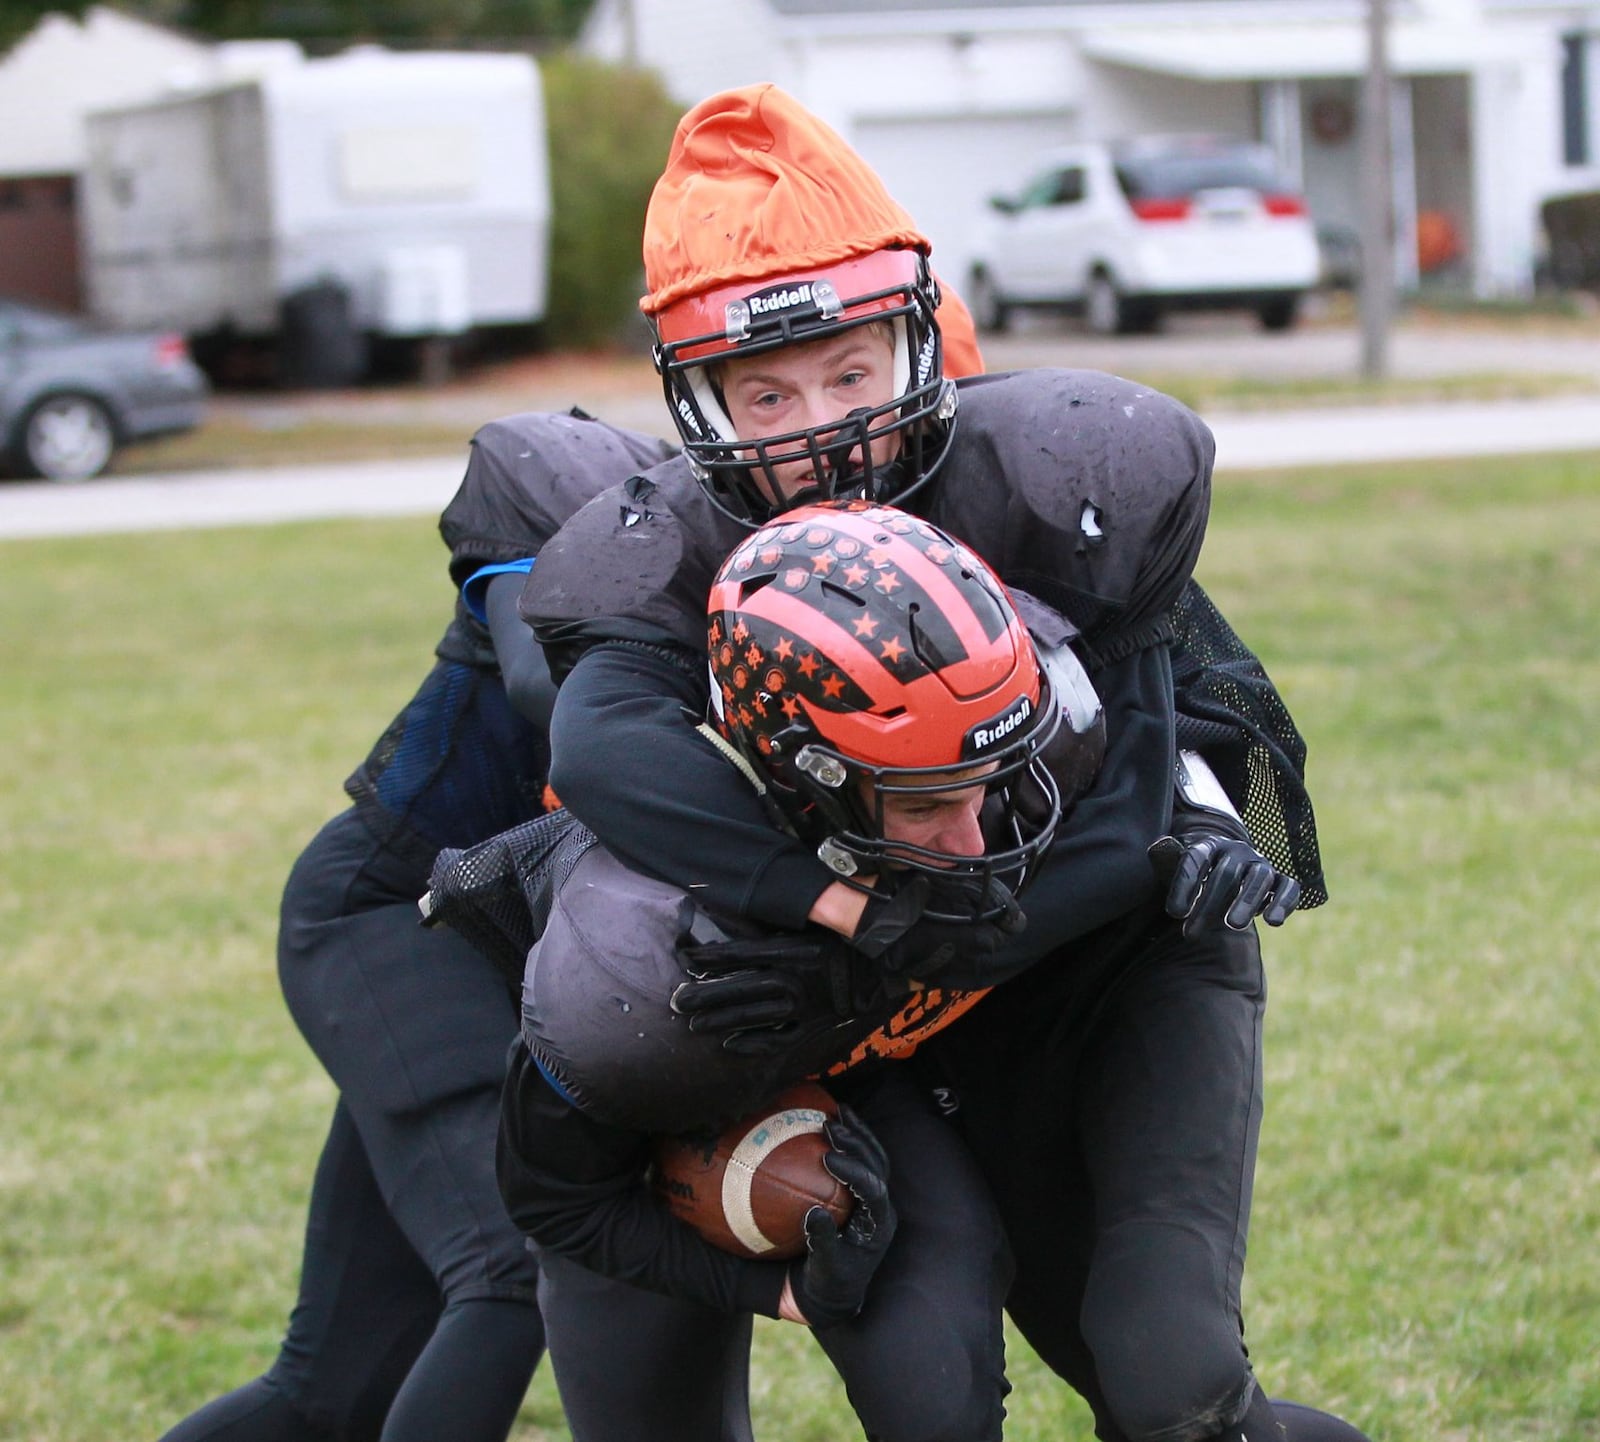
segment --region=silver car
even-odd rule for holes
[[[209,388],[205,377],[190,357],[183,337],[177,334],[104,332],[74,317],[0,297],[0,461],[13,473],[59,481],[85,480],[104,471],[118,445],[142,438],[191,429],[201,423]]]

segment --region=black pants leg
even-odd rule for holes
[[[938,1047],[960,1097],[962,1123],[994,1189],[1017,1258],[1017,1281],[1007,1305],[1040,1357],[1089,1400],[1103,1442],[1200,1442],[1238,1419],[1253,1396],[1253,1379],[1243,1340],[1239,1297],[1262,1101],[1260,1043],[1265,989],[1255,934],[1222,931],[1191,942],[1155,914],[1128,919],[1037,967],[980,1005]]]
[[[1001,1437],[1008,1384],[1004,1369],[1003,1307],[1012,1276],[1011,1256],[994,1202],[968,1147],[947,1120],[936,1113],[924,1089],[904,1064],[889,1064],[858,1084],[846,1079],[832,1088],[855,1108],[891,1157],[890,1194],[899,1219],[895,1238],[873,1281],[861,1316],[815,1334],[818,1342],[838,1371],[867,1437],[875,1442],[988,1442]]]
[[[700,1305],[653,1293],[602,1276],[560,1256],[546,1256],[541,1264],[540,1297],[551,1363],[573,1442],[635,1442],[646,1436],[654,1442],[752,1442],[748,1398],[748,1371],[752,1318],[722,1314]]]
[[[433,1332],[442,1309],[438,1286],[385,1207],[348,1110],[338,1105],[313,1180],[301,1270],[301,1288],[279,1356],[266,1376],[210,1403],[164,1435],[167,1442],[377,1442],[392,1401]]]
[[[234,1399],[255,1425],[266,1426],[285,1399],[290,1415],[282,1434],[177,1430],[175,1442],[211,1437],[237,1442],[317,1436],[392,1442],[503,1442],[543,1347],[536,1302],[537,1269],[501,1202],[493,1161],[505,1056],[518,1024],[516,1003],[491,963],[454,933],[421,929],[415,903],[427,883],[419,866],[381,848],[353,810],[329,822],[301,855],[285,887],[279,933],[279,974],[293,1018],[340,1090],[340,1105],[316,1178],[299,1296],[279,1357],[263,1384]],[[236,1425],[206,1408],[207,1425]]]

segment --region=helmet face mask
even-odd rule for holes
[[[844,882],[875,894],[892,893],[898,876],[918,871],[936,877],[943,919],[973,921],[999,914],[989,880],[1019,892],[1032,878],[1062,816],[1063,798],[1046,758],[1062,727],[1063,708],[1002,585],[978,559],[928,522],[895,510],[857,501],[804,507],[762,528],[727,558],[711,590],[709,641],[715,708],[724,734],[769,783],[768,792],[790,826]],[[919,834],[906,820],[908,802],[952,799],[969,796],[983,837],[968,850],[942,850],[943,826]]]
[[[758,524],[789,507],[820,499],[900,500],[928,480],[942,458],[955,407],[955,390],[943,378],[942,345],[934,314],[939,299],[924,256],[913,250],[883,250],[804,272],[723,285],[672,303],[650,318],[656,338],[654,357],[670,410],[697,478],[718,508],[745,524]],[[718,376],[728,361],[841,337],[874,323],[890,325],[894,338],[892,393],[884,403],[855,410],[831,423],[758,438],[738,436],[724,402]],[[800,495],[784,498],[776,468],[806,460],[817,483]],[[896,453],[887,464],[874,465],[872,444],[893,437]]]
[[[936,905],[923,913],[935,920],[964,922],[996,919],[1006,908],[994,899],[989,883],[999,879],[1014,896],[1026,889],[1063,813],[1060,789],[1040,756],[1054,739],[1062,718],[1045,685],[1032,725],[1020,731],[1003,755],[977,768],[872,766],[813,742],[803,744],[794,762],[795,795],[824,826],[817,854],[842,881],[879,898],[892,894],[897,875],[910,871],[927,873],[939,881],[943,907]],[[952,798],[979,788],[983,791],[978,816],[985,842],[982,852],[968,855],[891,836],[895,801]]]

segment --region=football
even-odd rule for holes
[[[852,1208],[852,1194],[822,1165],[828,1146],[822,1127],[839,1112],[836,1102],[823,1088],[813,1083],[803,1083],[785,1090],[759,1112],[735,1122],[718,1135],[661,1138],[655,1152],[654,1188],[671,1212],[715,1246],[746,1259],[780,1260],[798,1256],[806,1249],[804,1220],[812,1206],[824,1206],[842,1228]]]

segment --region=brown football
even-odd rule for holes
[[[851,1194],[822,1165],[828,1146],[822,1126],[839,1111],[832,1097],[815,1083],[801,1083],[780,1093],[767,1107],[730,1125],[720,1135],[662,1138],[655,1149],[654,1187],[670,1210],[714,1245],[741,1257],[781,1261],[805,1251],[804,1219],[812,1206],[824,1206],[842,1228],[852,1208]]]

